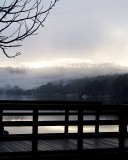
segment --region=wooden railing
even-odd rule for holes
[[[85,150],[83,148],[83,139],[92,138],[118,138],[119,142],[118,147],[113,149],[117,152],[123,153],[123,152],[127,151],[127,147],[125,145],[125,141],[128,137],[127,131],[128,119],[128,108],[127,104],[123,105],[103,105],[99,102],[91,102],[63,101],[65,102],[57,101],[4,101],[0,101],[1,116],[0,120],[0,126],[9,127],[23,126],[32,127],[32,133],[26,134],[18,134],[0,135],[0,141],[19,141],[28,140],[32,141],[32,148],[31,152],[27,152],[21,153],[22,155],[31,155],[35,156],[39,154],[45,154],[38,151],[38,140],[49,139],[77,139],[77,148],[74,152],[79,154],[81,153],[85,153]],[[42,126],[63,126],[64,128],[63,133],[39,133],[38,128]],[[31,116],[33,120],[29,121],[15,121],[3,120],[9,116]],[[55,120],[53,121],[49,119],[47,120],[39,120],[39,116],[61,116],[65,119],[61,120]],[[108,126],[112,127],[114,124],[118,129],[115,131],[109,130],[103,131],[101,130],[102,126]],[[94,130],[89,132],[84,131],[84,128],[88,126],[93,126]],[[70,126],[75,126],[77,129],[77,131],[73,133],[69,131]],[[4,156],[7,154],[0,151],[0,155]],[[93,116],[93,118],[88,119],[87,116]],[[75,116],[75,119],[72,119],[72,116]],[[98,151],[97,147],[94,151]],[[107,152],[107,148],[103,150]],[[15,154],[20,154],[20,153],[12,153]],[[105,115],[105,119],[103,118]]]

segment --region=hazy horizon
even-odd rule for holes
[[[3,88],[9,85],[12,87],[14,86],[18,86],[21,88],[26,90],[36,88],[47,83],[52,82],[67,81],[79,78],[88,77],[92,77],[106,75],[110,75],[128,73],[128,67],[122,67],[122,66],[110,63],[95,64],[87,62],[79,63],[79,61],[76,63],[71,61],[65,61],[61,64],[56,61],[56,63],[52,63],[52,65],[47,65],[41,67],[43,68],[38,68],[36,63],[36,67],[32,67],[28,65],[22,64],[19,65],[13,64],[6,66],[0,66],[0,88]]]

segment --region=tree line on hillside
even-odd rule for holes
[[[61,81],[57,83],[48,83],[37,88],[29,91],[28,93],[30,92],[36,95],[41,95],[45,94],[49,95],[58,94],[64,94],[62,95],[69,94],[78,94],[79,96],[80,97],[84,95],[93,96],[102,96],[121,97],[128,97],[128,74],[124,74],[120,75],[117,74],[115,75],[97,76],[95,77],[88,77],[72,80],[66,83],[65,83],[62,81]]]
[[[29,95],[40,96],[40,97],[44,95],[50,96],[55,95],[68,95],[75,94],[82,98],[83,95],[92,96],[104,96],[117,97],[121,97],[125,98],[128,97],[128,74],[121,74],[119,75],[118,74],[114,75],[99,76],[93,77],[87,77],[78,79],[70,80],[67,82],[62,81],[52,83],[52,82],[41,86],[34,89],[26,90],[21,89],[19,86],[9,87],[1,88],[0,90],[0,94],[6,93],[8,95]]]

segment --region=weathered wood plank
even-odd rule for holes
[[[64,150],[76,150],[77,142],[76,140],[67,139],[64,139],[60,140],[38,140],[38,150],[41,151],[47,151]],[[0,142],[0,152],[26,152],[31,151],[32,147],[32,145],[31,141],[8,141],[4,142]],[[86,149],[91,149],[108,148],[113,148],[118,147],[118,139],[113,139],[103,138],[101,139],[84,139],[83,142],[83,148]],[[127,142],[128,144],[128,141]]]

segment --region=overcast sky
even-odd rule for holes
[[[1,62],[12,62],[21,63],[44,61],[50,61],[59,60],[61,63],[61,59],[72,60],[78,59],[96,63],[109,62],[115,63],[123,65],[128,65],[128,0],[60,0],[56,5],[51,11],[44,24],[44,28],[40,28],[38,31],[38,35],[30,37],[23,41],[22,46],[16,50],[22,52],[22,55],[13,59],[9,59],[4,56],[0,49],[0,56]]]

